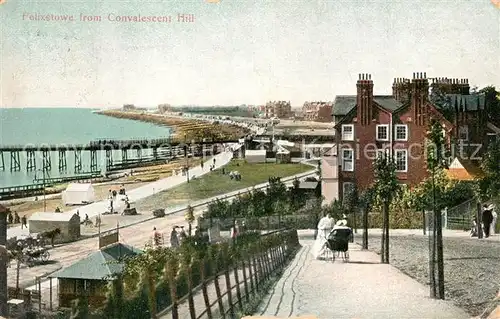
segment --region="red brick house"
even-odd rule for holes
[[[467,80],[449,79],[432,79],[432,85],[439,87],[448,104],[447,111],[452,111],[450,120],[445,119],[443,106],[439,107],[430,102],[429,91],[430,85],[425,73],[414,73],[413,79],[395,78],[392,88],[392,95],[373,95],[374,84],[370,74],[360,74],[357,83],[357,94],[353,96],[337,96],[334,103],[333,112],[336,135],[336,149],[333,153],[337,158],[338,172],[325,171],[324,180],[328,183],[337,183],[337,187],[324,187],[324,189],[338,189],[338,194],[325,194],[328,200],[342,197],[344,192],[355,183],[360,190],[367,187],[374,181],[373,162],[378,154],[392,151],[397,165],[397,176],[401,183],[411,186],[421,182],[427,175],[426,163],[424,151],[424,141],[431,118],[436,118],[443,124],[443,132],[448,142],[460,141],[467,151],[476,148],[473,143],[484,143],[487,134],[498,134],[498,128],[487,122],[485,100],[484,96],[469,93],[469,85]]]

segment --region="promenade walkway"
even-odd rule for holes
[[[177,175],[179,176],[171,176],[148,184],[132,190],[128,191],[127,194],[131,203],[155,194],[162,191],[175,187],[186,182],[187,180],[186,176]],[[190,179],[204,175],[210,172],[209,167],[213,162],[214,157],[216,161],[215,165],[217,169],[228,164],[233,157],[233,151],[224,151],[206,161],[203,170],[200,165],[199,165],[190,169],[189,174]],[[63,213],[68,214],[75,214],[78,210],[81,216],[87,214],[91,219],[94,217],[107,211],[110,202],[106,199],[98,202],[76,208]],[[19,236],[27,236],[29,233],[29,229],[23,228],[22,230],[20,226],[12,227],[7,229],[7,238]],[[242,146],[234,144],[233,148],[238,149]]]
[[[313,314],[322,319],[361,318],[377,318],[412,319],[416,318],[463,319],[470,317],[463,311],[448,301],[434,300],[429,298],[429,288],[417,282],[390,265],[379,264],[380,257],[372,252],[360,250],[359,245],[350,244],[350,263],[345,263],[337,259],[334,263],[330,261],[322,261],[313,259],[310,250],[313,243],[313,239],[302,239],[301,243],[303,246],[282,277],[261,306],[257,315],[263,315],[283,317],[307,315]],[[312,238],[312,232],[308,232],[309,238]]]

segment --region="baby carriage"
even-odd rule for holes
[[[327,237],[327,241],[325,245],[327,249],[327,259],[330,252],[332,257],[332,262],[334,262],[336,257],[342,256],[344,262],[349,262],[349,255],[348,246],[350,239],[352,236],[352,230],[347,227],[340,228],[334,228]]]

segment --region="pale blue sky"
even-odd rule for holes
[[[46,106],[111,107],[129,103],[151,107],[160,103],[212,105],[262,104],[269,100],[290,100],[295,107],[307,100],[333,100],[337,94],[353,94],[358,73],[372,73],[376,94],[390,94],[393,77],[411,77],[413,72],[427,72],[427,76],[468,77],[471,83],[481,86],[492,84],[500,85],[500,12],[489,0],[369,1],[356,0],[252,1],[221,0],[217,5],[201,0],[165,1],[29,1],[8,0],[0,7],[1,43],[1,107]],[[195,23],[120,23],[107,21],[109,13],[117,15],[172,15],[174,21],[178,13],[195,14]],[[80,14],[103,16],[103,22],[55,22],[23,20],[23,13],[73,15],[77,21]]]

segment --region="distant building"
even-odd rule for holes
[[[158,107],[158,111],[159,113],[163,113],[172,112],[173,110],[171,105],[169,104],[159,104]]]
[[[333,118],[332,113],[333,106],[333,102],[324,102],[321,101],[317,102],[305,102],[302,108],[301,116],[305,121],[328,122],[332,122]]]
[[[279,118],[288,118],[294,115],[292,113],[290,101],[271,101],[266,103],[265,108],[265,117],[268,118],[276,117]]]

